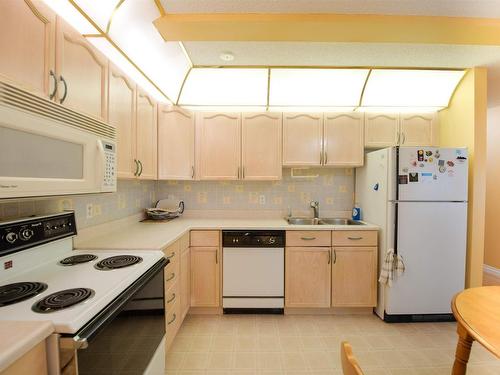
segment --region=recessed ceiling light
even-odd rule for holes
[[[231,52],[222,52],[219,56],[221,60],[226,61],[226,62],[233,61],[235,57],[233,53]]]

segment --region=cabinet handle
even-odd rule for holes
[[[399,145],[400,144],[400,140],[401,136],[399,130],[397,133],[397,140],[396,144]]]
[[[329,249],[328,252],[328,264],[332,263],[331,262],[332,255],[331,253],[331,249]]]
[[[216,250],[215,257],[215,261],[217,265],[218,263],[218,251]]]
[[[64,92],[63,96],[60,100],[60,104],[63,104],[67,96],[68,88],[67,82],[66,81],[62,75],[60,75],[60,81],[63,83],[64,87]]]
[[[176,253],[174,251],[171,255],[166,257],[166,259],[170,259],[174,257]]]
[[[323,153],[324,152],[320,151],[320,165],[323,165]]]
[[[328,157],[327,158],[327,153],[325,150],[324,155],[324,165],[327,165]]]
[[[336,264],[336,259],[337,259],[336,255],[336,251],[337,250],[333,249],[334,259],[333,260],[333,264]]]
[[[302,240],[309,241],[314,240],[317,238],[315,237],[301,237]]]
[[[141,176],[143,171],[143,166],[141,161],[139,160],[138,159],[138,163],[140,167],[140,169],[138,173],[138,176]]]
[[[242,170],[242,179],[245,179],[245,168],[243,165]]]
[[[170,277],[166,279],[167,282],[170,281],[175,278],[175,273],[172,273]]]
[[[172,296],[168,301],[167,299],[167,304],[168,304],[175,300],[176,296],[176,295],[174,292]]]
[[[139,165],[137,159],[134,159],[134,163],[136,164],[136,169],[134,173],[134,176],[137,176],[138,174],[139,169]]]
[[[402,132],[403,139],[402,144],[405,144],[406,138],[406,136],[404,132]]]
[[[191,178],[194,179],[195,172],[194,167],[193,165],[191,168],[192,169]]]
[[[55,96],[57,92],[57,78],[53,70],[50,70],[49,74],[51,78],[52,76],[54,87],[52,93],[50,93],[49,98],[52,100]]]
[[[176,315],[174,312],[173,317],[169,322],[168,320],[167,325],[169,325],[173,323],[176,319]]]
[[[363,237],[346,237],[350,240],[359,240],[363,239]]]

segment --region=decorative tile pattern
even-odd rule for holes
[[[455,323],[386,324],[374,315],[331,316],[249,315],[195,316],[188,315],[167,355],[167,375],[194,374],[329,374],[342,375],[340,356],[340,343],[346,340],[350,342],[365,375],[450,375],[457,339]],[[468,375],[489,375],[500,374],[500,361],[478,344],[474,343],[468,368]]]

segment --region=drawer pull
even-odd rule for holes
[[[363,237],[348,237],[349,240],[359,240],[363,239]]]
[[[316,237],[301,237],[301,239],[307,241],[311,241],[316,239]]]
[[[172,273],[170,277],[166,279],[167,282],[170,281],[175,278],[175,273]]]
[[[171,255],[166,257],[168,259],[170,259],[174,257],[176,253],[174,251]]]
[[[336,251],[334,248],[333,252],[334,256],[333,264],[336,264],[336,258],[337,260]]]
[[[174,292],[172,296],[168,301],[167,299],[167,304],[168,304],[175,300],[176,296],[176,295]]]
[[[328,264],[330,264],[332,259],[332,255],[331,250],[330,248],[328,251]]]
[[[173,317],[169,322],[168,320],[167,325],[169,325],[173,323],[176,319],[176,315],[174,312]]]

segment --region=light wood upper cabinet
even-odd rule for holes
[[[362,166],[364,159],[364,113],[332,113],[330,114],[325,114],[324,127],[324,157],[323,164],[329,166]]]
[[[136,115],[135,113],[136,105],[135,101],[136,97],[136,85],[128,77],[110,63],[109,71],[108,102],[108,122],[117,128],[117,148],[118,152],[117,165],[117,178],[135,178],[138,171],[138,166],[135,160],[136,148],[136,140],[135,127]]]
[[[168,180],[190,180],[194,178],[195,150],[195,118],[194,114],[178,107],[163,105],[158,108],[158,178]]]
[[[55,32],[56,18],[55,13],[40,1],[1,0],[0,5],[0,50],[2,54],[0,61],[0,76],[5,79],[31,92],[47,97],[55,91]]]
[[[285,306],[302,308],[307,307],[330,307],[331,260],[331,247],[287,247],[285,255]]]
[[[400,144],[404,146],[433,146],[437,145],[437,115],[432,113],[428,114],[401,114],[400,119],[400,127],[401,135]]]
[[[365,116],[365,146],[371,148],[377,148],[393,146],[398,144],[399,140],[399,114],[389,114],[381,113],[373,114],[367,113]]]
[[[242,116],[242,170],[241,177],[246,180],[277,180],[281,179],[282,173],[282,117],[281,113],[244,113]]]
[[[180,287],[181,291],[180,295],[180,299],[181,321],[185,317],[190,307],[191,303],[191,263],[190,248],[185,249],[181,250],[180,267]]]
[[[58,82],[57,98],[59,103],[103,121],[107,121],[107,105],[106,101],[107,83],[108,74],[107,70],[108,64],[107,60],[94,48],[74,29],[59,17],[57,18],[56,49],[56,68],[59,84]]]
[[[197,152],[198,177],[202,180],[235,180],[239,179],[241,171],[240,162],[240,136],[241,134],[240,113],[199,113],[197,120]]]
[[[319,113],[299,113],[301,114],[286,113],[283,117],[283,166],[296,166],[321,165],[322,159],[322,142],[323,120],[323,114]]]
[[[136,133],[137,137],[136,150],[136,155],[139,165],[138,177],[141,179],[157,179],[157,103],[149,96],[138,87],[136,99]]]
[[[219,298],[219,283],[220,277],[218,247],[193,247],[189,250],[191,251],[191,307],[217,307],[220,305]]]
[[[332,274],[332,307],[376,307],[377,297],[377,247],[334,247]]]

